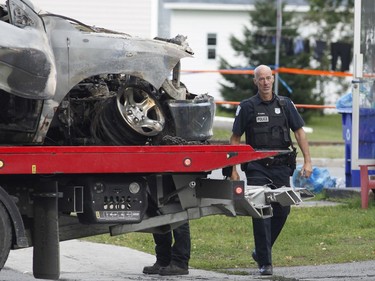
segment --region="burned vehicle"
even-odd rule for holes
[[[161,144],[165,136],[177,137],[187,141],[205,141],[210,138],[215,108],[213,98],[207,95],[195,95],[189,92],[184,84],[180,82],[180,59],[194,55],[184,36],[179,35],[171,39],[158,38],[144,39],[113,31],[89,26],[71,18],[46,12],[36,7],[28,0],[9,0],[0,6],[0,26],[3,35],[0,39],[0,100],[3,108],[0,114],[0,144],[9,145],[128,145]]]

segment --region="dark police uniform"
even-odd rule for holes
[[[163,267],[164,267],[172,263],[179,267],[184,269],[188,269],[188,263],[189,265],[191,247],[189,223],[185,223],[170,232],[163,234],[158,234],[154,233],[153,235],[155,243],[155,249],[157,262]],[[174,242],[172,247],[173,238],[174,238]],[[171,236],[173,231],[173,237]]]
[[[291,143],[290,134],[290,130],[295,131],[304,126],[304,122],[291,100],[286,97],[281,97],[274,94],[271,101],[262,101],[258,94],[241,102],[237,110],[232,132],[236,135],[241,136],[245,133],[246,143],[251,145],[254,149],[273,150],[288,150]],[[253,218],[253,229],[255,245],[256,257],[259,267],[267,265],[272,265],[272,247],[283,227],[290,211],[290,207],[283,207],[277,203],[272,203],[273,213],[272,218],[262,219]],[[290,186],[290,176],[293,172],[293,167],[287,161],[283,154],[282,156],[254,161],[248,163],[243,168],[246,174],[248,185],[268,186],[272,188],[278,188],[284,186]]]

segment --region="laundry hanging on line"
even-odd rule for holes
[[[339,68],[342,72],[349,71],[352,58],[351,53],[352,49],[352,45],[348,43],[342,42],[334,42],[330,43],[331,65],[331,70],[334,71]],[[290,56],[297,55],[303,53],[310,53],[310,39],[295,38],[288,36],[281,36],[281,46],[283,51],[285,55]],[[327,41],[320,40],[316,40],[313,46],[313,52],[312,54],[313,58],[319,61],[322,61],[328,45]],[[260,33],[257,33],[254,35],[255,43],[261,45],[276,45],[276,39],[275,35],[264,34]]]

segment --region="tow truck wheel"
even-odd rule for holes
[[[162,132],[165,124],[165,118],[161,106],[151,92],[144,85],[127,85],[117,96],[117,106],[119,111],[129,128],[141,135],[149,137],[155,136]]]
[[[12,228],[10,218],[3,204],[1,202],[0,205],[0,270],[3,268],[9,254],[12,242]]]

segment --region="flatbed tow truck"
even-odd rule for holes
[[[257,217],[273,216],[270,202],[277,201],[287,205],[298,204],[301,200],[299,194],[290,188],[274,190],[264,187],[245,189],[243,181],[233,181],[225,179],[211,179],[207,176],[214,170],[275,155],[278,151],[256,151],[247,145],[167,145],[165,146],[108,146],[74,147],[33,146],[27,147],[0,147],[0,251],[2,267],[6,261],[10,250],[33,246],[33,273],[35,278],[58,279],[60,274],[59,255],[59,242],[66,240],[106,233],[117,235],[130,232],[166,232],[189,220],[211,215],[222,214],[230,216],[243,215]]]
[[[214,145],[207,142],[212,136],[212,125],[215,112],[215,105],[211,96],[191,94],[180,80],[180,59],[192,57],[193,53],[184,36],[178,35],[174,38],[141,39],[126,34],[86,25],[77,20],[45,11],[28,0],[7,0],[5,4],[0,4],[0,27],[4,36],[0,37],[0,212],[0,269],[4,267],[10,251],[33,246],[33,274],[36,279],[58,279],[60,274],[59,242],[106,233],[116,235],[132,232],[163,233],[175,228],[189,220],[211,215],[266,217],[272,216],[271,202],[279,202],[284,205],[299,204],[301,192],[289,188],[273,189],[261,186],[245,188],[244,182],[209,178],[211,171],[276,155],[281,151],[256,151],[248,145]],[[182,142],[162,143],[165,136],[186,141]]]

